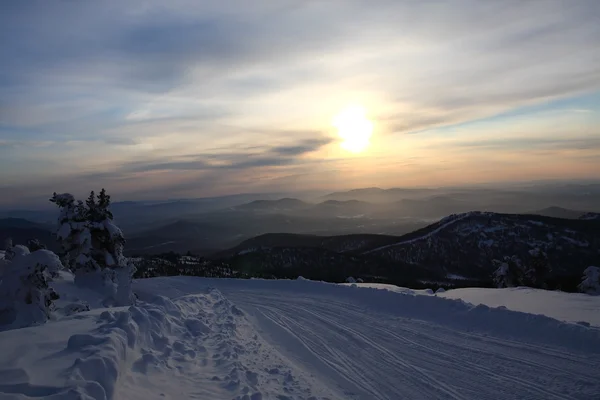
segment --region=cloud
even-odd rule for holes
[[[154,171],[193,170],[231,170],[266,167],[273,167],[293,164],[299,162],[302,156],[311,153],[332,142],[331,138],[316,138],[303,140],[295,144],[286,146],[260,147],[249,148],[254,150],[239,152],[211,153],[188,155],[177,160],[171,157],[155,160],[130,162],[120,165],[115,172],[120,173],[134,173]]]
[[[124,137],[106,137],[102,139],[104,143],[108,144],[121,145],[136,145],[140,143],[136,140],[132,138]]]
[[[589,137],[537,138],[522,137],[518,138],[512,137],[508,138],[498,139],[460,140],[454,141],[432,146],[432,147],[445,148],[452,147],[461,149],[492,150],[505,150],[514,151],[533,150],[537,149],[544,150],[583,150],[596,151],[600,153],[600,137]]]
[[[317,150],[323,146],[328,144],[332,142],[332,138],[320,138],[318,139],[313,139],[305,140],[296,145],[288,146],[278,146],[271,149],[271,152],[279,155],[288,156],[297,156],[313,152]]]
[[[55,143],[51,141],[39,141],[17,140],[6,140],[0,139],[0,149],[4,148],[7,149],[30,148],[42,148],[51,146]]]
[[[94,170],[103,179],[125,179],[132,174],[149,173],[133,185],[166,171],[211,173],[295,166],[330,142],[310,132],[325,132],[331,116],[352,101],[363,104],[375,119],[374,143],[381,141],[375,154],[395,158],[400,135],[454,125],[600,91],[600,27],[597,20],[600,4],[595,0],[580,0],[566,7],[561,0],[484,2],[479,0],[436,1],[382,0],[375,7],[370,1],[342,0],[328,2],[270,1],[234,1],[226,4],[180,0],[161,2],[107,0],[100,2],[0,2],[0,149],[0,177],[37,186],[37,168],[52,169],[57,178],[72,171]],[[599,99],[583,104],[575,102],[567,108],[574,110],[598,110]],[[510,148],[488,142],[488,148],[506,152]],[[51,146],[52,152],[33,149],[34,144]],[[341,156],[337,152],[321,153],[328,160]],[[248,188],[257,183],[250,175],[245,175]],[[571,143],[582,151],[585,143]],[[226,185],[217,178],[214,185]]]

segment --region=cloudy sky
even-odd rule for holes
[[[466,0],[214,1],[180,0],[160,1],[45,1],[1,1],[0,11],[0,203],[25,204],[55,191],[83,192],[105,186],[118,200],[152,198],[205,196],[245,192],[358,187],[433,186],[519,180],[600,178],[600,1],[596,0]],[[357,154],[345,151],[331,119],[350,105],[361,105],[374,126],[369,148]]]

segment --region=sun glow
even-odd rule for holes
[[[373,128],[372,122],[367,119],[364,108],[360,106],[352,106],[343,110],[334,117],[333,121],[333,125],[338,131],[339,136],[343,139],[341,144],[342,148],[353,153],[359,153],[363,151],[369,146]]]

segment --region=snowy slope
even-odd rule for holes
[[[436,296],[414,296],[396,292],[306,281],[235,280],[172,277],[140,280],[134,284],[140,299],[138,306],[92,310],[35,327],[0,332],[0,399],[231,399],[465,399],[590,399],[600,393],[600,330],[536,315],[472,305]],[[68,291],[69,282],[62,282],[61,291]]]
[[[577,323],[589,324],[596,327],[600,327],[600,296],[591,296],[586,294],[551,291],[526,287],[518,287],[514,288],[497,289],[483,288],[468,288],[454,289],[436,294],[436,296],[448,299],[456,299],[465,301],[474,305],[482,304],[492,308],[504,307],[510,310],[542,315],[562,321]],[[351,284],[343,283],[348,286],[354,285],[360,288],[367,288],[385,290],[407,295],[433,295],[432,290],[417,290],[388,284],[370,283],[361,283]]]
[[[563,321],[574,322],[584,322],[600,328],[600,296],[592,296],[584,294],[550,291],[525,287],[497,289],[472,288],[455,289],[437,295],[449,299],[461,299],[474,305],[483,304],[493,308],[503,306],[511,310],[544,315]]]

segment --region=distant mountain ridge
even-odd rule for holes
[[[217,257],[223,257],[232,256],[261,249],[282,247],[293,248],[320,248],[339,253],[359,253],[365,248],[374,244],[381,245],[397,242],[399,236],[370,234],[356,234],[329,236],[281,233],[269,233],[246,240],[233,248],[213,255]]]
[[[244,242],[225,254],[242,264],[247,256],[257,262],[267,263],[266,268],[288,268],[296,262],[307,264],[311,260],[303,259],[301,249],[314,248],[332,253],[355,257],[364,264],[385,266],[389,269],[396,265],[406,268],[411,265],[412,273],[442,279],[459,276],[465,279],[488,280],[494,269],[492,260],[514,255],[526,260],[530,250],[538,248],[546,252],[554,277],[569,276],[577,280],[587,266],[597,264],[600,258],[600,219],[561,219],[536,215],[502,214],[487,212],[469,212],[448,216],[433,224],[402,236],[368,235],[351,235],[324,237],[300,235],[263,235]],[[286,256],[293,253],[295,261]],[[338,256],[330,256],[332,261]]]
[[[578,219],[588,213],[583,211],[574,210],[556,206],[552,206],[543,209],[531,212],[531,214],[546,216],[558,218],[573,219]],[[594,213],[589,213],[590,214],[596,214]]]
[[[283,211],[298,210],[307,208],[311,206],[311,204],[298,199],[292,198],[280,198],[282,199],[270,200],[257,200],[247,203],[233,207],[233,209],[237,210],[254,211]]]
[[[5,241],[10,238],[13,242],[13,244],[25,244],[32,239],[37,239],[51,250],[58,250],[59,246],[53,234],[53,229],[52,225],[35,223],[25,219],[19,218],[5,218],[0,220],[0,246],[3,246]]]

